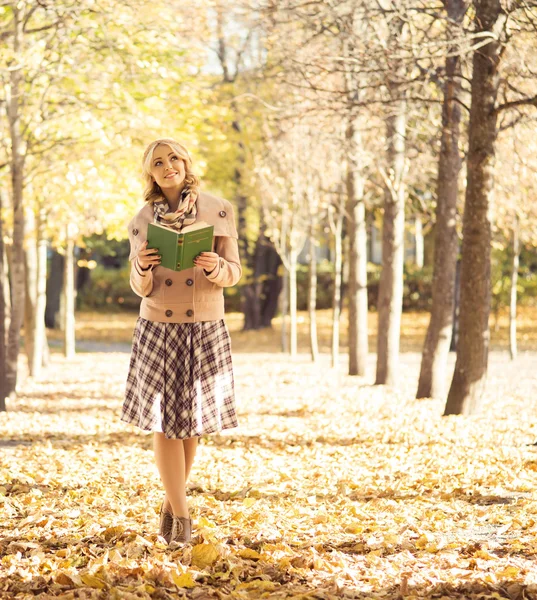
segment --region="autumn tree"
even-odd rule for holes
[[[143,3],[108,0],[95,9],[93,2],[41,2],[26,0],[3,2],[0,18],[0,32],[4,44],[0,51],[8,67],[0,72],[3,94],[0,100],[5,106],[6,119],[2,122],[6,164],[10,168],[13,223],[13,239],[10,268],[13,301],[8,339],[7,358],[8,394],[16,388],[20,328],[26,305],[36,325],[42,331],[42,301],[38,303],[38,288],[42,296],[44,269],[35,268],[36,251],[24,251],[25,211],[41,211],[25,198],[24,191],[33,182],[35,190],[53,174],[66,173],[65,165],[75,163],[83,153],[80,146],[93,147],[101,161],[106,152],[123,151],[135,140],[138,146],[141,131],[145,131],[149,121],[138,117],[144,112],[151,97],[147,89],[165,95],[177,80],[177,74],[187,69],[179,66],[178,59],[185,51],[184,41],[177,35],[187,30],[194,34],[198,27],[193,28],[186,8],[180,15],[166,11],[160,16]],[[68,221],[84,221],[85,205],[81,212],[73,211],[73,196],[68,197],[60,184],[58,194],[48,198],[35,194],[49,205],[69,207],[57,224],[61,230]],[[43,346],[40,342],[26,344],[30,351],[29,364],[34,373],[41,363],[39,355],[32,359],[31,352],[39,352]],[[168,45],[154,47],[155,34]],[[27,305],[24,300],[26,286],[33,297]],[[28,320],[27,336],[35,335],[33,324]],[[167,121],[152,118],[152,128]],[[77,179],[75,189],[80,190],[82,180]],[[167,83],[166,89],[157,84],[164,79]],[[71,155],[60,155],[68,146]],[[25,277],[25,260],[28,266]]]
[[[470,414],[476,412],[484,387],[488,363],[490,298],[491,207],[494,179],[495,150],[498,131],[498,115],[504,110],[515,110],[527,104],[537,105],[537,96],[526,94],[524,89],[511,89],[509,80],[502,91],[503,101],[499,101],[502,61],[514,30],[534,29],[537,19],[537,4],[512,2],[506,6],[499,0],[474,0],[474,34],[483,40],[473,52],[469,133],[469,145],[467,161],[467,182],[464,208],[461,271],[460,329],[454,375],[448,395],[444,414]]]
[[[443,95],[440,151],[438,158],[438,172],[436,186],[435,235],[435,245],[431,315],[424,344],[417,393],[417,398],[428,397],[443,398],[445,394],[446,366],[453,328],[453,310],[455,287],[455,273],[458,249],[457,218],[457,203],[459,192],[459,173],[462,162],[459,146],[461,115],[463,99],[461,63],[463,59],[461,45],[454,44],[450,47],[445,60],[445,72],[442,78],[442,89]],[[462,24],[468,5],[467,0],[444,0],[444,7],[448,23],[446,33],[452,40],[463,39]]]

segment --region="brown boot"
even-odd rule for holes
[[[159,533],[166,541],[169,545],[171,538],[172,534],[173,520],[173,514],[164,509],[164,501],[163,501],[160,508],[159,521]]]
[[[188,543],[191,541],[192,523],[191,518],[187,518],[174,515],[172,515],[173,523],[172,528],[171,539],[169,543]]]

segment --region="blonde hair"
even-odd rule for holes
[[[152,159],[155,148],[160,145],[167,145],[171,147],[181,160],[183,160],[185,167],[185,183],[184,190],[190,190],[190,193],[197,199],[199,193],[200,181],[198,177],[192,170],[192,161],[186,147],[182,144],[171,138],[162,138],[154,141],[150,143],[144,152],[142,162],[142,177],[145,183],[143,197],[145,202],[151,203],[162,198],[163,196],[161,189],[153,179],[151,173]]]

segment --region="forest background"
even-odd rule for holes
[[[397,384],[403,307],[432,313],[425,337],[417,397],[447,397],[446,361],[449,347],[458,351],[445,413],[473,412],[479,400],[487,372],[491,306],[497,318],[508,305],[510,356],[517,356],[516,309],[520,293],[530,310],[537,294],[536,211],[537,152],[535,139],[537,51],[535,3],[492,0],[428,2],[355,1],[298,3],[283,0],[227,5],[213,1],[190,3],[90,0],[75,2],[23,1],[0,2],[1,125],[0,186],[2,224],[0,251],[0,375],[2,400],[16,391],[21,327],[30,376],[38,377],[48,353],[46,325],[63,330],[65,355],[73,356],[75,344],[75,308],[135,310],[138,299],[128,290],[126,223],[141,205],[140,156],[146,144],[156,137],[174,136],[188,145],[205,188],[232,201],[236,209],[244,274],[240,285],[227,293],[227,309],[243,312],[242,330],[268,328],[276,316],[281,326],[281,349],[296,356],[300,306],[306,310],[312,360],[318,357],[317,307],[330,308],[332,365],[338,362],[342,308],[345,312],[343,337],[349,351],[349,375],[363,375],[369,351],[377,350],[376,384]],[[377,312],[375,348],[370,347],[371,311]]]
[[[537,599],[537,384],[536,365],[537,2],[528,0],[261,0],[252,2],[211,0],[0,0],[0,598],[270,598],[333,599]],[[173,550],[157,534],[163,490],[154,461],[151,435],[120,420],[132,333],[140,300],[129,288],[127,223],[143,204],[139,161],[147,143],[160,136],[174,136],[188,146],[205,189],[232,202],[237,220],[243,276],[239,285],[226,291],[239,427],[201,437],[187,491],[194,528],[193,544]]]

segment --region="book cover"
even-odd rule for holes
[[[178,271],[194,267],[194,259],[199,253],[212,251],[212,246],[214,226],[201,221],[186,227],[180,232],[157,223],[149,223],[147,232],[148,248],[156,248],[161,256],[160,266]]]

